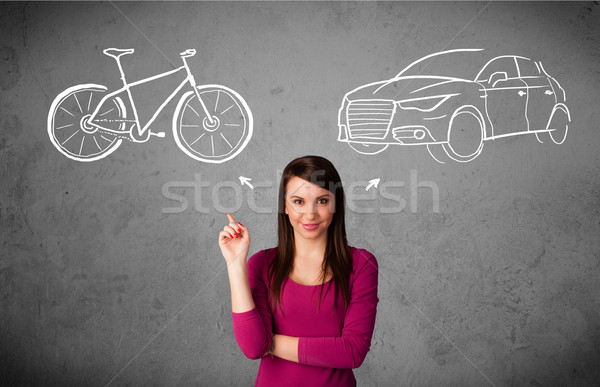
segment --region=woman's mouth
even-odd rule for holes
[[[313,224],[302,224],[305,229],[308,230],[313,230],[317,228],[319,224],[320,223],[317,223]]]

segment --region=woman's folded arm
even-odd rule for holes
[[[341,337],[300,337],[298,344],[298,362],[302,364],[324,367],[339,368],[357,368],[361,365],[369,351],[375,323],[377,305],[379,300],[377,295],[378,277],[378,264],[376,258],[371,256],[356,275],[351,294],[351,301],[346,312]]]

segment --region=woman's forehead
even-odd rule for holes
[[[318,196],[331,193],[330,191],[306,180],[300,178],[294,175],[288,182],[286,188],[286,195],[289,196],[297,195],[298,196]]]

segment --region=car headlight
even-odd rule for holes
[[[424,112],[430,112],[438,108],[442,104],[450,98],[459,94],[449,94],[447,95],[441,95],[428,97],[424,97],[398,101],[397,104],[400,108],[407,110],[416,110]]]

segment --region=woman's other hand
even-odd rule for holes
[[[266,356],[274,354],[275,336],[275,334],[273,334],[271,342],[271,346],[270,347],[267,351],[261,358]]]
[[[225,226],[219,235],[219,245],[222,253],[228,265],[234,262],[239,262],[246,263],[247,255],[249,250],[250,240],[248,229],[240,223],[235,221],[234,217],[231,214],[227,213],[229,224]]]

